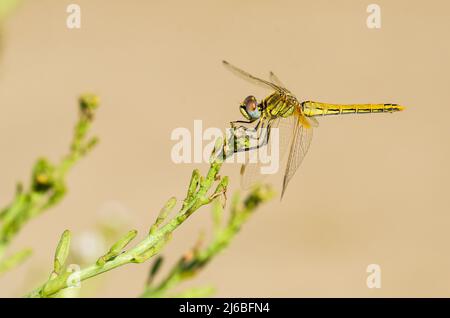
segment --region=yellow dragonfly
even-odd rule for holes
[[[285,127],[288,131],[279,134],[280,142],[280,154],[288,149],[288,156],[283,179],[281,199],[285,192],[288,184],[308,151],[313,134],[313,128],[319,126],[316,117],[333,115],[354,114],[387,113],[401,111],[405,108],[397,104],[333,104],[311,101],[300,102],[282,83],[274,73],[270,71],[270,81],[258,78],[232,65],[224,60],[223,65],[233,73],[243,79],[273,91],[269,96],[258,102],[255,96],[247,96],[240,105],[240,111],[246,120],[240,120],[231,122],[232,129],[250,129],[239,124],[249,124],[256,123],[252,130],[257,131],[257,143],[253,146],[245,145],[239,148],[235,148],[233,152],[250,151],[268,145],[271,129]],[[251,168],[248,163],[242,166],[241,173],[244,182],[252,183],[257,173],[258,166],[253,164]]]

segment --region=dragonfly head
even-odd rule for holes
[[[257,101],[255,97],[250,95],[251,96],[247,96],[241,104],[240,107],[240,111],[243,116],[247,119],[250,120],[254,120],[258,119],[261,115],[260,109],[259,109]]]

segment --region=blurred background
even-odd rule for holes
[[[61,204],[29,223],[11,245],[11,251],[30,246],[35,252],[26,263],[0,278],[0,297],[21,295],[46,278],[52,267],[53,252],[62,230],[72,229],[79,248],[89,254],[94,247],[102,251],[96,236],[99,224],[119,219],[120,234],[135,227],[143,236],[162,205],[172,195],[182,199],[193,168],[207,169],[207,164],[175,164],[170,159],[172,129],[179,127],[193,128],[193,120],[202,118],[204,127],[227,127],[231,120],[241,119],[237,104],[250,93],[262,99],[268,92],[234,77],[220,65],[223,58],[258,76],[266,77],[272,69],[298,98],[338,103],[394,102],[408,107],[403,113],[362,116],[340,116],[321,119],[307,157],[291,182],[282,202],[275,199],[256,213],[226,251],[217,257],[199,276],[182,287],[212,284],[217,288],[216,297],[345,297],[450,296],[450,260],[449,145],[450,129],[447,121],[450,115],[448,15],[450,7],[447,1],[375,1],[381,7],[381,29],[369,29],[366,24],[368,1],[263,1],[259,0],[199,1],[131,1],[76,0],[81,7],[81,29],[66,28],[66,8],[73,1],[57,0],[24,1],[2,22],[0,68],[0,207],[11,201],[17,180],[27,182],[33,162],[42,154],[55,161],[66,152],[77,115],[76,97],[82,92],[95,92],[102,101],[93,132],[101,138],[101,144],[69,174],[69,194]],[[127,265],[85,282],[88,296],[113,297],[135,297],[142,292],[149,265]],[[180,228],[164,251],[169,265],[194,244],[200,230],[211,228],[210,212],[204,207]],[[370,290],[366,284],[368,264],[381,265],[382,288]],[[239,165],[227,164],[221,173],[231,177],[230,193],[239,188]]]

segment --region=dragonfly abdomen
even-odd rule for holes
[[[331,115],[354,114],[379,113],[390,113],[403,110],[404,109],[401,105],[393,104],[332,104],[310,101],[306,101],[302,103],[302,110],[305,116],[326,116]]]

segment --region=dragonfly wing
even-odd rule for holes
[[[312,138],[313,134],[312,124],[307,117],[304,116],[297,111],[296,112],[293,117],[296,119],[292,134],[293,136],[292,141],[290,145],[290,149],[283,182],[283,186],[281,196],[282,198],[289,182],[302,162],[305,156],[308,151]]]
[[[291,93],[285,86],[282,82],[274,72],[270,71],[269,76],[271,82],[281,88],[286,92]]]
[[[263,152],[272,157],[271,160],[278,160],[278,166],[281,166],[281,163],[288,152],[292,136],[293,129],[295,122],[294,115],[287,118],[277,118],[269,122],[270,130],[270,137],[267,144],[259,149],[250,151],[246,159],[246,163],[241,166],[241,187],[244,189],[250,189],[254,184],[263,182],[270,174],[261,174],[261,168],[270,165],[270,163],[264,163],[260,160],[253,160],[255,161],[248,160],[253,156],[257,156]],[[276,156],[274,151],[278,151],[278,155]],[[260,159],[258,156],[256,159]]]
[[[267,176],[266,174],[261,174],[261,169],[264,165],[261,161],[259,157],[260,151],[264,149],[270,152],[270,140],[267,144],[257,149],[252,150],[243,154],[247,157],[245,157],[245,164],[242,165],[240,173],[241,175],[241,187],[246,190],[251,188],[256,184],[262,183]],[[255,144],[261,144],[264,140],[265,134],[267,132],[266,130],[256,142]],[[268,121],[267,123],[263,122],[260,124],[264,127],[269,127],[272,123]]]
[[[241,78],[264,88],[269,88],[275,90],[280,91],[283,89],[272,83],[256,77],[252,75],[247,72],[242,70],[226,61],[223,61],[223,65],[234,74]]]
[[[316,118],[312,117],[308,117],[309,123],[310,121],[311,126],[315,128],[319,126],[319,123]]]
[[[261,184],[265,179],[268,176],[260,173],[262,165],[260,162],[254,163],[250,162],[250,160],[246,158],[246,163],[242,164],[240,172],[241,176],[241,188],[245,190],[249,189],[253,186],[257,184]],[[251,153],[253,154],[249,154],[250,156],[255,154]],[[256,151],[251,151],[254,152]]]
[[[278,141],[272,140],[273,143],[277,142],[278,144],[279,158],[281,163],[285,157],[288,152],[291,142],[294,125],[296,120],[294,116],[290,116],[286,118],[280,117],[275,119],[272,125],[272,138],[278,138]],[[276,128],[278,131],[275,135],[275,130]],[[272,142],[271,145],[272,147]]]

